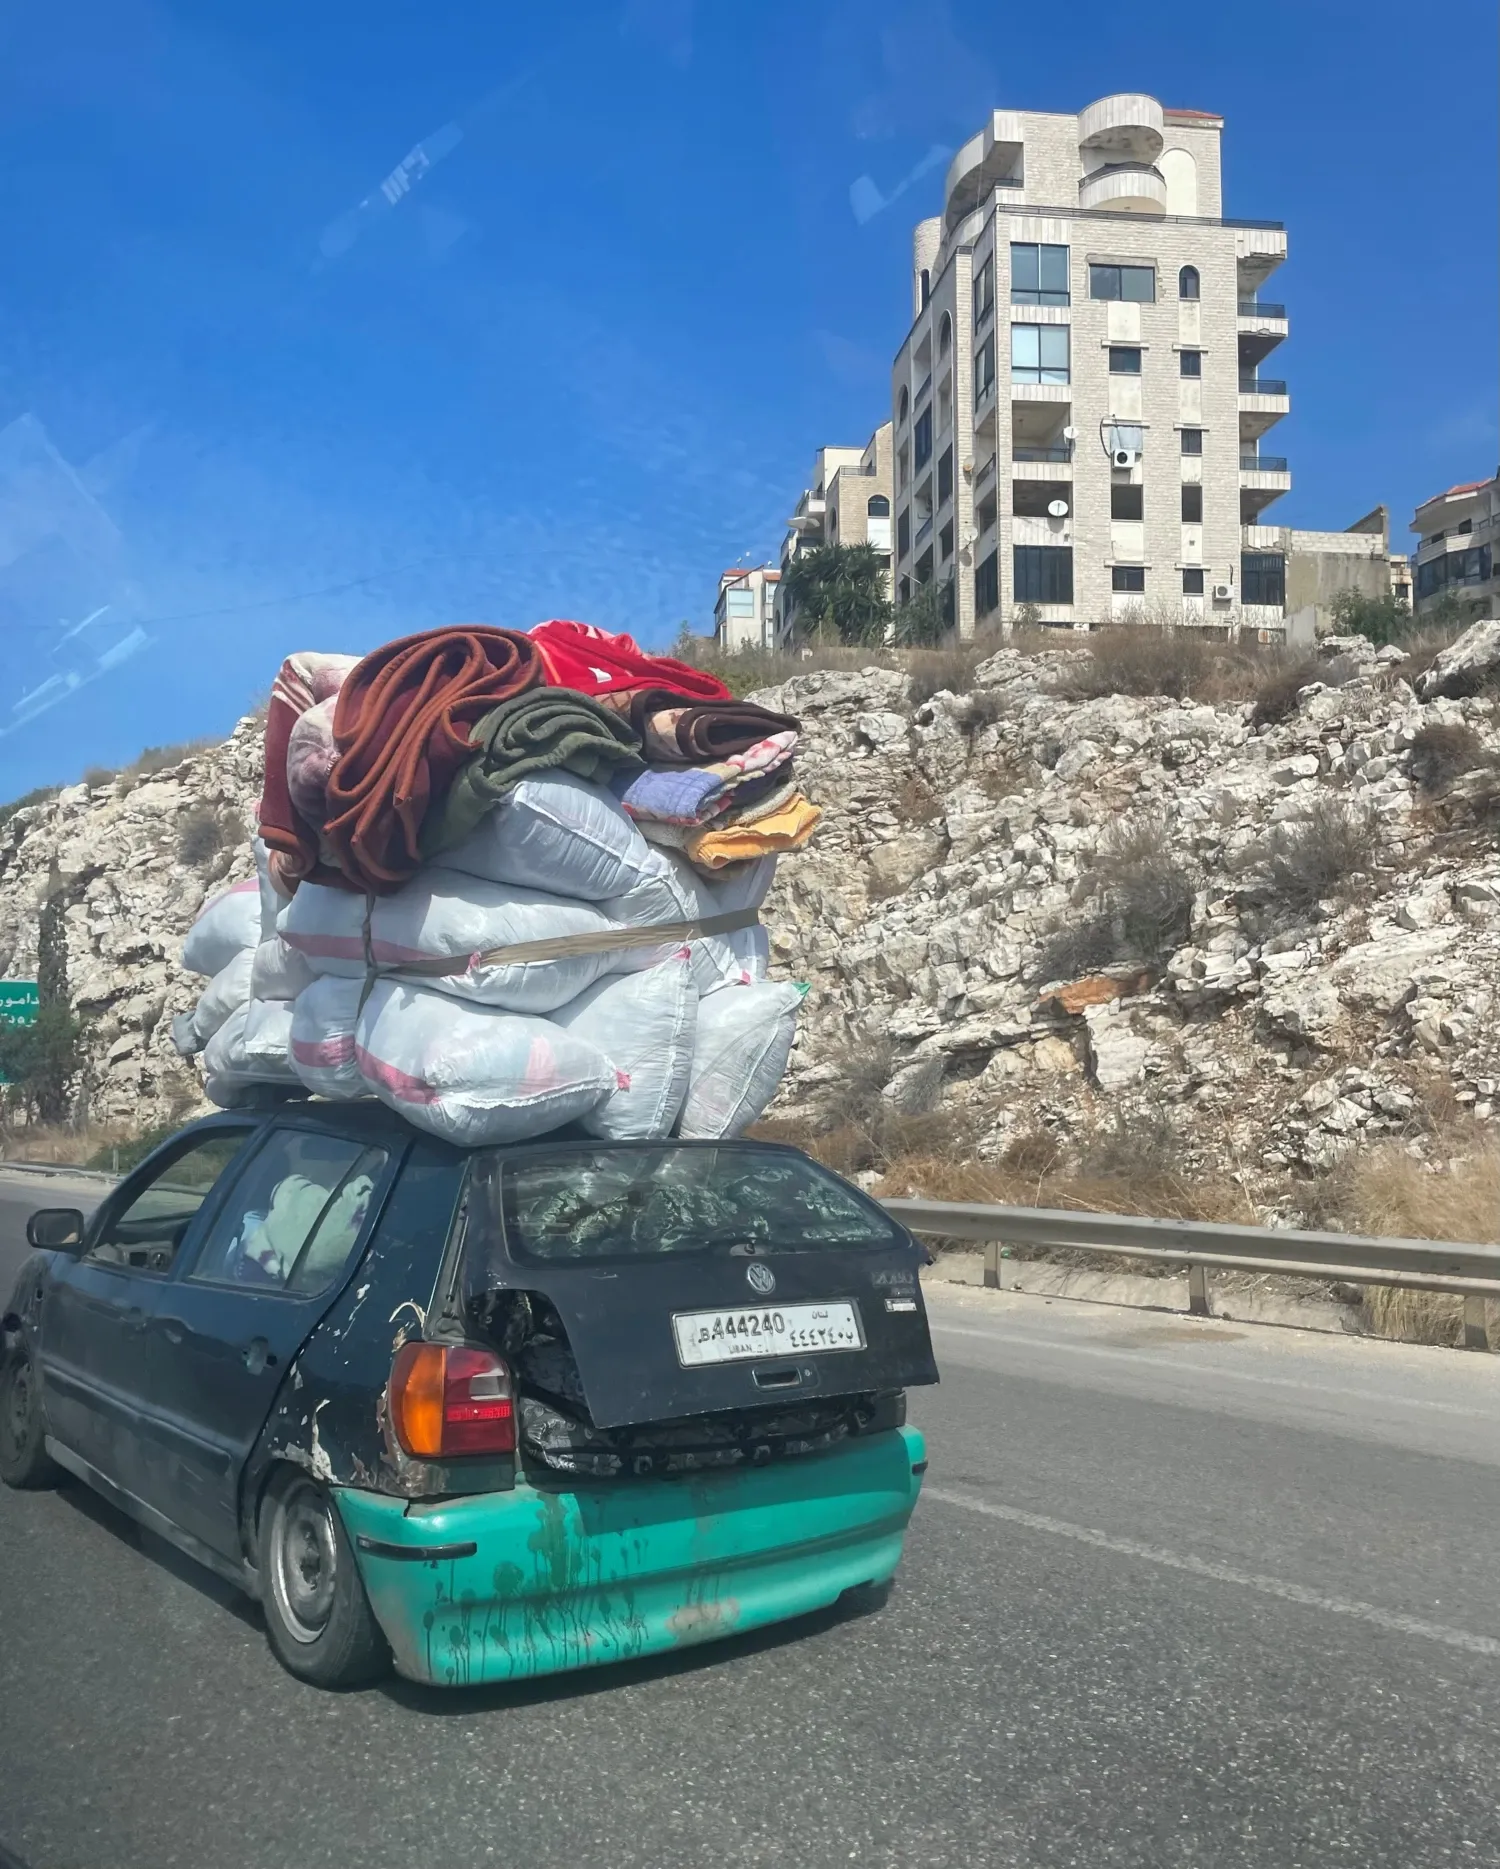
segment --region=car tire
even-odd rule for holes
[[[328,1491],[300,1469],[288,1469],[274,1477],[263,1498],[257,1525],[257,1552],[261,1601],[269,1643],[277,1658],[295,1676],[321,1688],[339,1690],[368,1685],[382,1678],[391,1667],[391,1651],[370,1607],[348,1537]]]
[[[43,1489],[57,1484],[63,1476],[61,1469],[45,1451],[46,1426],[37,1367],[28,1350],[20,1345],[0,1355],[0,1481],[15,1489]]]

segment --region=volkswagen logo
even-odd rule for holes
[[[774,1291],[776,1283],[775,1275],[770,1267],[756,1260],[748,1266],[746,1274],[747,1281],[753,1290],[762,1295],[768,1295]]]

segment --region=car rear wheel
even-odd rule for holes
[[[282,1664],[297,1677],[324,1688],[341,1689],[369,1684],[389,1672],[391,1652],[370,1608],[347,1536],[327,1490],[299,1471],[291,1471],[274,1479],[263,1501],[258,1524],[258,1560],[263,1611],[270,1645]]]
[[[27,1349],[19,1346],[0,1355],[0,1480],[16,1489],[40,1489],[56,1484],[62,1476],[61,1470],[45,1451],[45,1421],[37,1369]]]

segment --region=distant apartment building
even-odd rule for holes
[[[781,573],[768,565],[750,568],[736,567],[721,573],[715,609],[716,642],[721,652],[732,653],[750,649],[772,649],[775,645],[775,600]]]
[[[892,510],[892,424],[888,421],[877,428],[864,448],[826,447],[818,451],[810,483],[788,521],[781,553],[782,574],[799,555],[824,544],[871,545],[884,560],[887,586],[891,590]],[[789,645],[796,632],[795,605],[790,592],[780,591],[776,624],[776,645]]]
[[[1456,599],[1470,618],[1500,616],[1500,563],[1500,476],[1488,480],[1455,486],[1419,505],[1410,524],[1421,540],[1412,557],[1414,611],[1419,617],[1448,595]]]
[[[961,636],[1026,611],[1047,622],[1083,625],[1161,612],[1193,623],[1281,631],[1286,607],[1286,546],[1262,514],[1291,485],[1286,459],[1261,450],[1264,438],[1289,409],[1286,383],[1259,373],[1287,332],[1286,309],[1259,296],[1287,252],[1280,223],[1228,220],[1222,214],[1219,115],[1166,108],[1148,95],[1104,97],[1077,115],[997,110],[948,168],[943,213],[914,230],[911,328],[893,367],[897,603],[934,578],[952,582],[952,611]]]

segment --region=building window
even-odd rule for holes
[[[898,558],[904,558],[909,554],[911,529],[909,508],[905,508],[899,513],[897,522]]]
[[[938,352],[940,357],[947,355],[951,347],[952,329],[952,323],[951,316],[945,311],[940,322],[939,331]]]
[[[904,605],[910,600],[911,588],[909,578],[903,577],[899,580],[898,593],[898,602]]]
[[[1013,480],[1012,485],[1012,513],[1024,517],[1054,517],[1048,512],[1051,505],[1061,502],[1066,511],[1072,507],[1072,486],[1066,482],[1046,482],[1031,480]]]
[[[1199,523],[1203,520],[1203,489],[1201,484],[1190,483],[1182,485],[1181,494],[1181,517],[1184,522]]]
[[[1241,557],[1242,604],[1283,608],[1285,603],[1285,558],[1282,554],[1246,552]]]
[[[1114,592],[1137,594],[1143,594],[1145,590],[1145,568],[1141,566],[1115,565],[1111,572],[1111,587]]]
[[[1140,375],[1142,368],[1142,350],[1137,347],[1109,346],[1108,351],[1108,370],[1110,374],[1121,374]]]
[[[951,497],[953,489],[953,452],[950,444],[939,458],[937,473],[937,491],[938,505],[942,504]]]
[[[867,514],[872,517],[888,517],[890,513],[890,500],[882,494],[877,494],[870,497],[867,503]]]
[[[918,474],[932,454],[933,430],[932,410],[930,404],[919,415],[914,426],[913,435],[913,457],[914,469]]]
[[[742,587],[729,589],[726,593],[726,613],[731,617],[745,618],[753,616],[755,605],[754,593],[750,590]]]
[[[977,353],[975,361],[975,386],[974,399],[976,407],[983,401],[993,387],[995,378],[995,360],[994,337],[987,338]]]
[[[1069,604],[1073,603],[1073,552],[1069,547],[1015,546],[1013,550],[1013,589],[1015,600],[1022,603]]]
[[[1016,324],[1011,326],[1011,374],[1013,382],[1029,383],[1068,384],[1070,380],[1069,330],[1068,326]]]
[[[1185,266],[1179,271],[1178,290],[1179,298],[1185,300],[1198,300],[1200,296],[1200,274],[1194,266]]]
[[[1203,430],[1195,428],[1183,428],[1181,432],[1181,453],[1186,456],[1201,456],[1203,452]]]
[[[976,569],[974,576],[975,610],[977,616],[984,616],[997,608],[999,603],[998,551],[992,551]]]
[[[952,556],[953,548],[953,526],[951,520],[941,528],[939,534],[939,555],[941,560],[945,561]]]
[[[1203,596],[1205,588],[1205,574],[1201,568],[1184,568],[1182,572],[1182,591],[1184,595]]]
[[[992,258],[986,258],[975,277],[973,284],[973,321],[976,327],[992,313],[994,302],[994,266]]]
[[[1195,350],[1183,350],[1180,354],[1180,375],[1185,378],[1199,378],[1202,374],[1202,352]]]
[[[1459,522],[1455,529],[1456,534],[1460,535],[1472,533],[1473,527],[1473,521],[1471,517]]]
[[[902,425],[907,421],[910,403],[909,391],[907,387],[903,386],[899,393],[897,406],[898,410],[898,420]]]
[[[1066,307],[1070,302],[1067,246],[1011,243],[1011,303]]]
[[[1418,565],[1416,573],[1416,594],[1418,598],[1430,597],[1446,586],[1479,584],[1489,580],[1492,570],[1492,554],[1490,546],[1479,546],[1443,554]]]
[[[1090,264],[1090,298],[1098,300],[1120,300],[1151,303],[1155,298],[1155,271],[1154,266]]]
[[[1111,516],[1112,520],[1139,521],[1143,520],[1143,488],[1140,484],[1118,483],[1111,486]]]
[[[925,311],[930,299],[930,273],[928,268],[922,268],[920,276],[920,298],[921,308]]]

